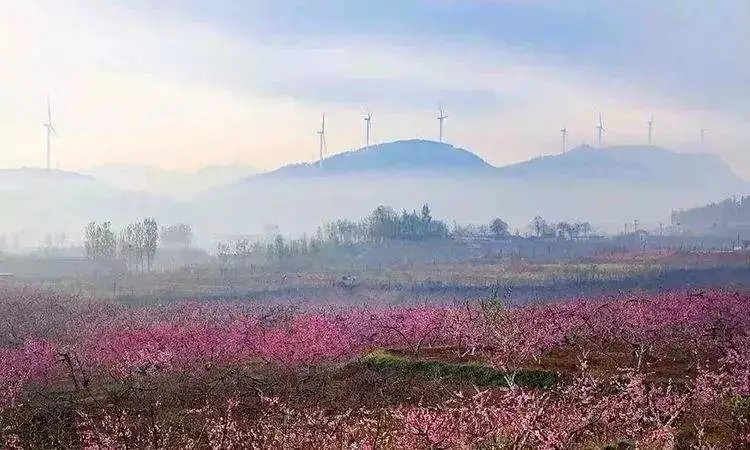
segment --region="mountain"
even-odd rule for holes
[[[487,223],[494,217],[500,217],[524,231],[533,216],[540,215],[551,221],[587,220],[605,231],[617,231],[636,217],[643,226],[656,226],[669,222],[669,212],[676,208],[688,208],[737,194],[745,189],[745,183],[717,156],[706,154],[686,154],[655,147],[622,146],[599,149],[583,146],[557,156],[549,156],[503,167],[494,167],[468,151],[437,142],[411,140],[387,143],[332,156],[324,160],[322,169],[315,163],[291,165],[207,192],[194,200],[195,226],[228,235],[261,229],[268,224],[277,224],[283,233],[294,234],[313,231],[321,223],[341,218],[362,218],[378,205],[389,205],[398,210],[418,208],[428,202],[436,217],[466,223]]]
[[[0,216],[0,234],[17,238],[20,246],[37,246],[47,233],[55,234],[64,233],[76,241],[80,240],[85,224],[91,221],[111,221],[118,227],[150,215],[162,221],[172,221],[181,217],[184,207],[178,202],[149,194],[118,189],[87,175],[57,170],[25,169],[0,170],[0,202],[3,206],[3,212]]]
[[[317,162],[289,165],[273,171],[252,176],[249,180],[276,178],[302,178],[328,176],[392,174],[397,173],[419,175],[450,173],[457,176],[461,172],[492,174],[510,178],[586,180],[603,179],[627,182],[670,184],[720,183],[724,187],[742,190],[745,184],[718,155],[705,153],[680,153],[656,146],[616,146],[599,149],[584,145],[573,149],[563,154],[540,157],[528,161],[501,167],[494,167],[473,153],[447,144],[423,140],[404,140],[375,145],[370,147],[338,154],[324,159],[322,167]]]
[[[4,205],[0,220],[0,235],[21,236],[24,245],[38,245],[47,233],[65,233],[79,241],[86,222],[110,220],[115,228],[151,215],[161,224],[185,222],[194,226],[198,246],[215,247],[214,237],[260,232],[271,223],[288,235],[313,232],[320,224],[342,218],[360,219],[380,204],[410,210],[428,202],[436,218],[463,223],[486,223],[499,216],[523,232],[532,218],[538,214],[551,221],[586,220],[606,231],[622,229],[622,224],[637,218],[642,225],[669,223],[669,212],[714,202],[744,192],[745,184],[717,156],[702,154],[682,154],[655,147],[576,148],[563,155],[544,157],[498,169],[470,152],[442,143],[414,140],[388,143],[328,157],[321,168],[314,164],[291,165],[262,175],[243,177],[243,167],[211,167],[188,175],[138,166],[109,166],[84,174],[33,169],[0,170],[0,204]],[[132,188],[139,181],[126,179],[137,174],[149,182],[150,192]],[[222,180],[234,180],[188,199],[178,200]],[[163,186],[153,180],[164,180]]]
[[[16,191],[30,189],[49,189],[62,183],[72,185],[84,187],[89,187],[94,180],[91,178],[74,172],[70,172],[53,169],[49,171],[39,168],[28,168],[24,167],[19,169],[0,169],[0,191]]]
[[[145,165],[115,164],[96,166],[82,172],[87,175],[116,187],[131,191],[147,192],[152,194],[180,199],[187,199],[205,191],[242,179],[258,172],[257,169],[244,165],[208,166],[194,172],[183,172],[167,170]]]
[[[492,166],[471,152],[447,144],[424,140],[402,140],[372,146],[331,156],[323,159],[322,169],[318,162],[289,165],[268,173],[258,175],[252,178],[281,177],[317,177],[323,175],[344,175],[386,172],[413,173],[435,173],[467,171],[486,171],[493,168]]]
[[[588,179],[599,179],[618,180],[624,182],[683,184],[691,185],[705,183],[720,184],[724,187],[732,189],[744,189],[744,183],[718,155],[705,153],[679,153],[663,148],[651,146],[616,146],[599,149],[588,146],[580,146],[562,154],[537,158],[528,161],[499,168],[499,174],[509,177],[540,178],[562,178],[579,180]]]

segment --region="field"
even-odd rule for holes
[[[22,280],[54,290],[101,298],[111,298],[134,305],[148,305],[185,300],[279,301],[284,300],[321,303],[337,302],[345,296],[345,303],[369,302],[379,299],[400,303],[427,300],[434,302],[474,300],[490,295],[498,286],[514,288],[514,299],[539,301],[554,298],[575,298],[643,288],[658,291],[665,289],[728,287],[750,284],[750,252],[684,252],[659,250],[631,252],[608,252],[572,258],[555,258],[517,259],[505,254],[459,251],[452,247],[448,256],[426,258],[422,255],[413,261],[404,262],[393,256],[378,255],[387,263],[366,261],[358,257],[337,259],[330,261],[309,261],[272,264],[248,261],[234,261],[224,268],[209,264],[162,272],[144,273],[103,272],[95,276],[31,278]],[[394,248],[390,253],[400,253],[403,248]]]
[[[158,296],[105,296],[69,290],[7,284],[0,291],[0,445],[7,448],[567,448],[737,448],[750,446],[750,297],[742,287],[667,288],[672,272],[696,278],[697,271],[707,271],[706,285],[748,271],[743,257],[640,253],[574,261],[514,262],[475,259],[458,264],[431,264],[323,271],[256,268],[225,273],[221,279],[208,270],[133,277],[145,292],[168,284],[175,294],[162,302]],[[208,296],[228,280],[234,280],[236,293]],[[653,281],[655,289],[622,290],[623,282],[645,285]],[[545,293],[547,301],[523,297],[523,290]],[[602,287],[595,295],[583,296],[587,283]]]

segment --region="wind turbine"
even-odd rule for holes
[[[370,111],[368,110],[364,120],[366,124],[366,149],[369,149],[370,143],[371,124],[372,116]]]
[[[652,146],[652,139],[653,133],[652,135],[653,127],[653,122],[654,118],[653,113],[647,122],[648,126],[648,146]]]
[[[566,126],[560,130],[560,131],[562,135],[562,152],[565,153],[567,149],[566,143],[566,139],[568,131]]]
[[[318,132],[319,138],[319,167],[322,168],[323,166],[323,156],[324,148],[328,149],[325,138],[325,113],[322,113],[322,119],[321,128]]]
[[[599,113],[599,121],[597,126],[598,134],[598,148],[602,148],[602,142],[603,132],[605,129],[604,127],[601,113]]]
[[[439,106],[439,114],[437,118],[439,122],[439,142],[443,143],[443,123],[447,116],[445,115],[441,104]]]
[[[49,93],[47,96],[47,111],[48,115],[47,119],[47,123],[43,124],[47,131],[46,138],[46,170],[49,171],[50,169],[51,145],[51,134],[57,136],[56,131],[52,123],[51,114],[51,107]]]

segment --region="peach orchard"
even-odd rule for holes
[[[636,295],[521,306],[490,300],[451,306],[301,307],[195,302],[144,308],[127,308],[116,303],[25,289],[7,289],[0,296],[0,442],[4,447],[243,448],[465,448],[485,445],[500,448],[566,448],[627,442],[646,448],[672,446],[750,446],[750,296],[722,291]],[[408,361],[474,362],[502,374],[502,383],[482,386],[425,378],[421,387],[411,377],[409,393],[391,377],[370,379],[361,368],[363,358],[375,351],[389,351]],[[517,381],[529,370],[542,370],[557,374],[554,386],[538,387]]]

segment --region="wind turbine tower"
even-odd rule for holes
[[[566,141],[567,134],[568,132],[567,127],[563,127],[560,131],[562,136],[562,153],[566,153],[567,148]]]
[[[48,112],[47,122],[43,125],[46,129],[46,170],[49,171],[50,170],[51,150],[51,136],[54,134],[56,137],[57,135],[56,131],[52,123],[51,114],[51,109],[50,98],[47,94],[47,114]]]
[[[598,148],[602,148],[602,143],[603,133],[605,129],[604,127],[601,112],[599,115],[599,121],[597,126],[598,136]]]
[[[319,167],[322,168],[323,166],[323,156],[324,148],[327,147],[325,137],[325,113],[323,113],[322,116],[321,128],[318,132],[319,138]]]
[[[367,114],[364,119],[364,120],[366,124],[366,149],[369,149],[370,144],[371,124],[372,116],[370,111],[368,110]]]
[[[652,146],[653,128],[653,122],[654,118],[653,113],[647,122],[648,126],[648,146]]]
[[[444,113],[442,106],[443,105],[439,105],[439,114],[437,118],[439,122],[439,142],[443,143],[443,125],[444,121],[447,117]]]
[[[702,128],[700,133],[701,135],[701,148],[703,149],[705,146],[705,132],[708,131],[704,128]]]

